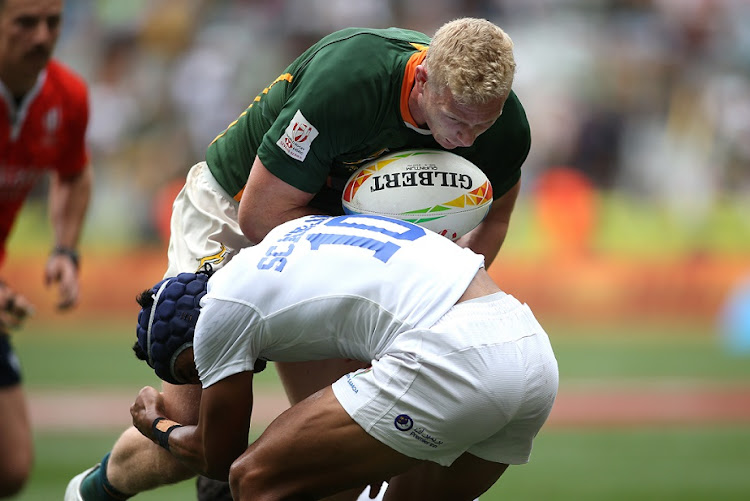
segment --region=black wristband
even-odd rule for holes
[[[152,430],[156,441],[160,446],[169,451],[169,445],[168,440],[169,436],[173,430],[183,426],[164,417],[157,417],[152,424]]]
[[[54,256],[59,255],[65,255],[71,260],[77,270],[79,267],[80,259],[77,251],[71,248],[62,246],[55,246],[50,254]]]

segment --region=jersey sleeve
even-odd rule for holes
[[[229,301],[204,299],[194,336],[194,357],[203,388],[207,388],[219,381],[238,373],[257,370],[259,372],[264,365],[264,361],[259,361],[254,343],[258,337],[249,334],[262,328],[262,324],[257,321],[257,317],[248,307]]]
[[[314,57],[292,85],[283,108],[265,136],[258,150],[259,158],[272,173],[286,182],[308,193],[316,193],[324,186],[335,157],[343,153],[356,150],[377,127],[382,116],[383,99],[377,83],[364,78],[337,54],[335,65],[333,56],[327,57],[324,51]],[[342,68],[349,70],[342,74]]]

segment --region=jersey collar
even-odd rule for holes
[[[416,67],[422,63],[426,56],[428,47],[420,44],[412,44],[418,51],[411,55],[406,65],[401,89],[400,104],[400,111],[405,124],[411,129],[423,134],[430,134],[430,130],[421,129],[414,119],[409,109],[408,103],[410,94],[415,82],[415,77]]]
[[[47,74],[47,68],[45,67],[38,76],[34,85],[24,96],[18,106],[14,97],[4,83],[0,80],[0,99],[5,101],[11,127],[11,139],[17,139],[29,108],[37,95],[39,94],[46,80]]]

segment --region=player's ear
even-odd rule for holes
[[[423,65],[417,65],[415,69],[415,85],[423,87],[427,83],[428,79],[428,73],[427,68]]]

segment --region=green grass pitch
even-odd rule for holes
[[[512,467],[481,500],[536,501],[546,499],[578,501],[679,501],[744,501],[750,492],[750,426],[641,427],[581,429],[542,429],[528,465]],[[548,327],[560,364],[563,384],[657,384],[667,381],[687,380],[697,383],[750,384],[750,359],[725,353],[715,335],[698,327],[670,329],[665,327],[632,329],[628,328],[584,331],[579,328]],[[112,387],[136,390],[155,381],[146,366],[131,354],[132,325],[90,326],[83,331],[46,333],[33,321],[13,338],[25,371],[28,391],[78,388],[82,391]],[[87,434],[40,431],[35,434],[36,464],[28,488],[14,501],[45,501],[61,499],[69,478],[98,461],[117,438],[120,428]],[[135,497],[144,501],[171,501],[195,499],[193,480]],[[267,389],[279,389],[272,369],[258,382]]]

